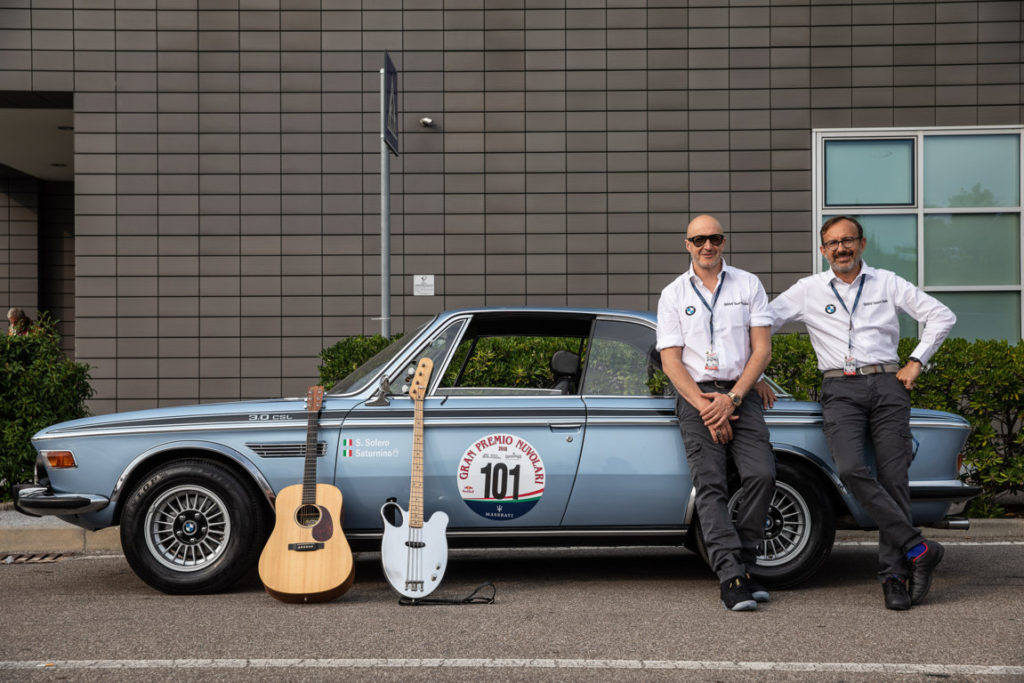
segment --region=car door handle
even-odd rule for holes
[[[577,431],[583,427],[582,423],[549,423],[549,428],[553,431]]]

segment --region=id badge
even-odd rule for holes
[[[849,355],[845,357],[844,370],[844,376],[853,376],[857,374],[856,361],[854,357]]]
[[[713,371],[717,371],[719,368],[719,360],[717,352],[713,350],[708,350],[706,353],[706,359],[705,370]]]

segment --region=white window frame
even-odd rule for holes
[[[842,214],[865,215],[915,215],[917,223],[917,284],[928,293],[957,292],[1017,292],[1020,296],[1020,337],[1024,340],[1024,206],[1024,126],[959,126],[955,127],[920,127],[812,129],[813,143],[812,173],[813,223],[811,233],[812,273],[819,273],[823,270],[819,234],[824,215]],[[925,208],[923,198],[924,138],[937,135],[982,135],[986,134],[1015,134],[1020,136],[1018,205],[1006,207],[951,208],[947,207]],[[997,214],[1015,213],[1019,214],[1021,235],[1019,283],[1015,285],[924,285],[924,217],[928,214]],[[849,139],[863,139],[877,140],[914,138],[914,205],[873,205],[838,207],[825,207],[824,202],[824,153],[826,140]]]

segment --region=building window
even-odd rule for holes
[[[818,251],[818,227],[834,215],[853,215],[863,224],[868,242],[863,257],[869,265],[892,270],[944,302],[959,317],[951,336],[973,339],[1005,339],[1013,343],[1021,339],[1024,320],[1024,256],[1022,250],[1022,126],[985,128],[869,129],[814,130],[814,261],[816,273],[829,267]],[[917,323],[904,315],[900,332],[905,336],[918,336]]]

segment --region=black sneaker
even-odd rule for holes
[[[926,550],[913,559],[907,562],[911,572],[910,579],[910,598],[913,605],[921,602],[928,592],[931,584],[933,572],[943,558],[944,552],[944,547],[936,541],[923,541]]]
[[[762,603],[770,601],[771,597],[768,590],[748,573],[745,576],[747,587],[751,593],[756,602]]]
[[[721,603],[728,609],[732,611],[747,611],[756,610],[757,603],[747,585],[745,577],[741,576],[737,576],[721,583]]]
[[[906,578],[894,575],[890,575],[883,581],[883,589],[886,608],[894,610],[908,610],[911,606],[911,600],[907,590],[907,582]]]

